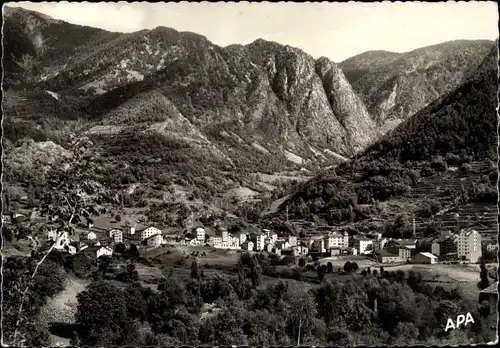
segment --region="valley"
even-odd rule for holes
[[[221,47],[200,34],[165,27],[122,33],[77,25],[18,7],[4,7],[5,74],[3,83],[2,250],[5,274],[5,341],[26,345],[158,346],[209,345],[372,345],[483,343],[495,339],[492,324],[496,319],[489,290],[498,283],[498,153],[497,80],[498,40],[456,40],[403,52],[371,50],[337,63],[326,57],[316,57],[296,47],[262,39]],[[461,312],[472,312],[477,325],[449,335],[442,333],[443,319]]]

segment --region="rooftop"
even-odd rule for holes
[[[421,252],[417,254],[421,255],[431,258],[436,258],[437,260],[437,256],[433,255],[432,253],[426,252]]]
[[[379,251],[380,256],[385,257],[398,257],[398,255],[391,253],[388,251],[384,249],[383,249]]]

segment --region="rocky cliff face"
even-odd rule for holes
[[[30,35],[43,36],[44,48],[36,57],[40,69],[30,72],[38,87],[63,94],[70,89],[82,94],[115,100],[113,107],[119,107],[122,102],[130,110],[139,109],[133,105],[141,100],[140,94],[154,90],[167,98],[198,131],[207,133],[217,127],[233,132],[250,144],[254,143],[272,153],[283,154],[287,151],[307,161],[330,156],[331,152],[349,157],[362,150],[377,138],[378,133],[364,106],[336,64],[325,58],[317,62],[309,55],[299,49],[262,40],[258,40],[246,46],[234,45],[224,48],[213,44],[203,36],[162,27],[129,34],[117,34],[73,25],[32,14],[38,21]],[[65,49],[56,40],[67,32],[81,32],[76,46]],[[13,24],[26,29],[26,21],[20,21],[17,8],[8,18]],[[63,66],[61,58],[52,63],[48,57],[49,51],[51,56],[62,55],[68,59]],[[91,118],[104,119],[109,111],[99,112]],[[98,104],[91,97],[89,103]],[[19,30],[26,36],[26,30]]]
[[[361,77],[355,80],[353,87],[365,103],[371,115],[384,133],[390,130],[441,96],[453,90],[466,80],[468,76],[476,70],[493,45],[493,41],[483,40],[471,41],[459,40],[426,47],[402,54],[383,54],[387,60],[385,64],[379,59],[381,54],[372,55],[364,54],[350,59],[339,64],[348,71],[355,69],[367,69],[371,66]]]

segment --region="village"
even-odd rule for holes
[[[342,231],[335,227],[323,227],[321,231],[303,238],[295,236],[280,236],[275,232],[265,228],[258,232],[243,232],[231,233],[225,228],[216,228],[197,226],[185,229],[181,232],[174,233],[170,230],[163,230],[157,227],[140,223],[130,217],[122,218],[117,216],[114,220],[102,217],[92,224],[77,227],[72,235],[65,231],[61,233],[49,228],[43,237],[31,237],[30,242],[40,246],[51,246],[56,250],[72,254],[81,253],[93,259],[103,256],[112,256],[116,250],[123,252],[131,248],[136,248],[140,254],[159,247],[172,246],[187,246],[250,252],[265,252],[279,256],[311,257],[316,260],[329,257],[360,256],[380,264],[418,263],[423,264],[448,263],[479,263],[483,250],[494,253],[499,246],[490,242],[483,241],[479,232],[470,228],[462,229],[459,233],[445,232],[438,238],[423,238],[414,236],[410,238],[383,238],[382,233],[349,235],[347,231]],[[24,215],[11,213],[2,216],[2,223],[8,225],[18,220],[27,219]]]

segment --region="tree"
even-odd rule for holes
[[[83,345],[102,345],[103,338],[114,342],[122,334],[128,322],[128,317],[125,294],[121,289],[112,284],[103,281],[99,281],[91,284],[82,292],[77,295],[78,303],[76,317],[76,321],[79,329],[78,334]]]
[[[481,260],[480,269],[480,280],[478,284],[478,287],[482,290],[488,287],[489,285],[488,272],[485,264],[483,260]]]
[[[198,265],[196,259],[197,258],[194,258],[191,265],[191,277],[196,280],[199,280],[200,277],[198,269]]]
[[[332,262],[328,262],[327,265],[327,273],[332,273],[333,271],[333,266]]]
[[[67,231],[70,235],[74,234],[74,223],[90,219],[92,216],[104,213],[106,211],[95,202],[104,201],[106,196],[106,191],[100,183],[96,180],[97,166],[99,155],[90,151],[93,144],[88,138],[71,135],[70,140],[71,158],[62,157],[60,162],[46,175],[45,189],[40,199],[39,205],[41,216],[47,219],[46,225],[58,233],[58,239]],[[32,272],[24,282],[25,286],[21,293],[18,312],[18,318],[12,338],[12,345],[22,345],[23,337],[18,337],[18,333],[24,319],[23,313],[25,300],[40,267],[54,248],[55,243],[46,251],[39,250],[35,243],[32,255],[36,264]],[[34,230],[35,226],[30,222],[27,230]]]
[[[117,243],[115,247],[115,253],[119,253],[124,254],[126,252],[126,248],[125,244],[124,244],[120,242],[121,243]]]
[[[122,218],[121,219],[121,215],[117,214],[115,217],[115,221],[120,222],[121,222]]]
[[[298,266],[301,267],[305,267],[306,263],[305,259],[301,258],[300,260],[299,258]]]
[[[250,269],[252,284],[255,287],[259,286],[261,282],[262,270],[262,269],[256,255],[253,255],[251,259]]]
[[[300,346],[301,337],[308,334],[311,329],[314,319],[317,313],[316,306],[312,294],[308,290],[301,287],[295,287],[288,290],[286,301],[288,305],[287,314],[288,321],[291,325],[296,338],[297,338],[297,346]]]

